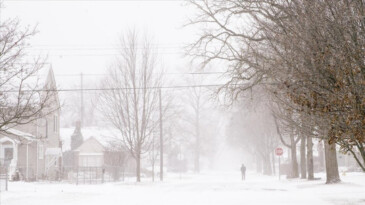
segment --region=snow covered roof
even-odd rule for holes
[[[29,77],[25,80],[28,85],[29,86],[34,87],[35,85],[38,89],[42,89],[46,84],[50,74],[51,67],[45,67],[39,70],[38,70],[36,74]]]
[[[122,137],[120,133],[117,129],[113,128],[103,127],[85,127],[81,129],[82,136],[84,141],[92,137],[96,139],[99,142],[106,148],[111,146],[111,143],[115,143],[117,141]],[[62,150],[63,152],[71,150],[71,137],[74,132],[75,128],[76,127],[71,127],[73,128],[62,128],[60,129],[60,133],[62,144]]]
[[[99,153],[99,154],[105,151],[105,146],[98,141],[95,137],[90,137],[90,138],[86,140],[77,148],[73,151],[78,151],[80,155],[81,154],[85,154],[85,153],[89,154],[93,153],[94,154]]]
[[[0,76],[5,76],[1,78],[8,80],[7,82],[3,82],[2,89],[3,90],[14,90],[18,89],[21,85],[23,90],[32,89],[43,89],[46,84],[50,74],[50,71],[53,69],[49,66],[50,67],[45,67],[38,70],[33,74],[27,77],[24,77],[24,79],[22,78],[20,74],[17,76],[13,76],[9,74],[5,74],[2,72],[0,72]],[[21,80],[23,79],[23,83]]]
[[[27,92],[21,92],[22,99],[28,99],[29,97],[30,103],[35,103],[41,101],[42,97],[44,97],[44,94],[38,95],[36,91],[44,89],[47,84],[54,86],[55,82],[49,84],[49,82],[55,81],[53,75],[52,67],[48,66],[38,70],[33,74],[27,77],[21,77],[21,74],[14,76],[8,73],[0,72],[1,79],[2,77],[0,94],[2,95],[0,102],[4,107],[11,106],[15,104],[19,103],[19,95],[18,90],[25,91]],[[26,101],[22,103],[28,102],[28,100],[24,100]],[[33,92],[28,92],[28,91],[35,91]],[[51,78],[54,80],[49,80]]]
[[[7,129],[4,133],[6,136],[6,133],[13,134],[11,135],[15,135],[24,139],[31,141],[31,140],[35,140],[36,138],[37,137],[29,133],[23,132],[13,128],[11,128]]]

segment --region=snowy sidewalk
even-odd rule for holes
[[[181,180],[179,176],[168,176],[165,182],[150,183],[148,178],[143,182],[139,184],[132,182],[124,182],[95,185],[82,185],[51,183],[36,183],[14,182],[9,183],[9,192],[1,192],[1,205],[14,205],[33,204],[40,205],[47,204],[58,205],[62,204],[73,205],[97,205],[101,204],[148,205],[232,205],[259,204],[337,204],[365,204],[365,174],[361,173],[350,173],[342,177],[342,183],[333,185],[324,185],[324,179],[315,181],[299,180],[301,179],[289,180],[283,179],[280,181],[275,177],[270,177],[253,174],[248,173],[247,180],[243,182],[240,179],[239,173],[209,173],[211,174],[191,175],[183,175]]]

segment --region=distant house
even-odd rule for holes
[[[77,165],[77,166],[82,167],[103,167],[107,166],[105,158],[106,157],[108,156],[107,152],[107,148],[103,146],[100,142],[93,137],[91,137],[83,142],[75,151],[74,149],[74,155],[77,160],[76,159]]]
[[[72,155],[72,158],[65,156],[63,164],[65,165],[64,169],[66,173],[64,175],[65,177],[70,178],[70,172],[72,172],[71,177],[81,176],[86,171],[95,173],[93,174],[88,173],[88,176],[92,175],[96,177],[100,177],[102,171],[106,171],[106,175],[111,176],[114,180],[118,180],[121,175],[127,170],[131,168],[129,161],[128,163],[129,156],[123,147],[120,141],[120,135],[117,130],[94,127],[85,127],[81,129],[81,136],[83,136],[83,141],[81,145],[74,149],[72,149],[71,143],[75,133],[79,132],[77,126],[75,129],[69,128],[61,128],[62,144],[63,153],[67,155]]]
[[[9,129],[4,133],[0,133],[0,166],[8,168],[9,176],[12,177],[18,172],[20,179],[29,180],[36,180],[42,178],[57,179],[61,161],[62,155],[60,144],[59,125],[60,113],[59,109],[60,105],[58,95],[57,93],[51,96],[49,108],[51,110],[56,110],[46,116],[30,123]],[[52,68],[45,69],[40,78],[43,88],[52,89],[56,89],[56,84]]]

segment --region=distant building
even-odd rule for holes
[[[60,105],[58,95],[57,93],[51,96],[49,109],[54,111],[46,116],[30,123],[12,128],[7,130],[6,133],[0,133],[0,165],[3,167],[7,167],[11,179],[17,172],[21,180],[22,179],[26,180],[49,179],[58,179],[58,177],[62,155],[61,148],[59,130],[60,120],[60,113],[59,109]],[[56,84],[52,68],[46,68],[40,77],[43,88],[54,89],[56,90]]]
[[[105,157],[107,157],[107,148],[103,146],[100,142],[93,137],[91,137],[83,142],[78,148],[74,150],[74,155],[77,160],[76,160],[78,168],[79,167],[103,167],[107,166]]]
[[[122,144],[119,132],[114,129],[107,129],[95,127],[85,127],[80,130],[76,126],[76,129],[68,128],[61,128],[62,144],[63,144],[62,148],[65,156],[69,156],[64,158],[64,165],[63,169],[65,173],[63,174],[65,179],[73,180],[77,177],[83,178],[83,175],[92,176],[97,180],[101,178],[101,173],[104,172],[108,176],[114,180],[117,180],[124,175],[124,172],[130,170],[134,166],[130,164],[129,155],[124,148]],[[77,132],[80,132],[80,136],[83,136],[82,144],[73,150],[72,139]]]

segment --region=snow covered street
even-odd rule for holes
[[[192,175],[175,176],[169,175],[164,183],[158,182],[153,183],[146,179],[142,183],[126,182],[110,183],[98,185],[80,185],[61,183],[52,183],[38,182],[34,183],[16,182],[9,183],[9,192],[1,192],[1,205],[8,205],[33,204],[41,205],[46,204],[58,205],[62,204],[75,205],[82,205],[87,204],[91,205],[104,204],[121,204],[136,205],[159,204],[174,205],[178,204],[191,205],[195,204],[204,205],[227,204],[231,205],[256,204],[365,204],[365,174],[361,173],[348,173],[342,177],[342,183],[333,185],[325,185],[323,175],[321,180],[311,181],[297,179],[293,180],[282,179],[280,182],[277,177],[269,177],[249,173],[246,181],[242,182],[238,173],[208,173],[210,174]]]

